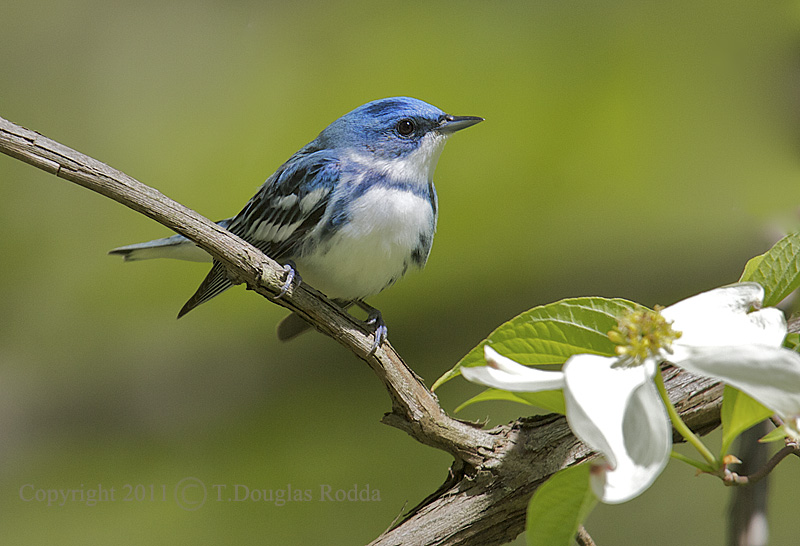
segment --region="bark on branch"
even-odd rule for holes
[[[437,399],[387,342],[370,356],[372,338],[370,330],[312,288],[303,284],[293,287],[278,301],[270,300],[303,316],[319,331],[340,343],[368,364],[386,386],[393,409],[383,417],[383,422],[402,430],[421,443],[450,453],[455,459],[445,483],[395,525],[370,544],[377,546],[472,545],[490,546],[506,543],[523,531],[527,502],[536,488],[556,471],[593,455],[573,437],[563,417],[554,415],[523,419],[489,430],[451,418],[440,406]],[[114,168],[0,117],[0,151],[8,155],[101,194],[143,214],[190,239],[228,267],[232,279],[269,298],[278,294],[286,277],[283,268],[260,251],[204,217]],[[671,396],[686,423],[698,433],[707,433],[718,425],[722,388],[718,383],[669,368],[665,378]]]

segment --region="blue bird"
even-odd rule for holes
[[[287,266],[287,278],[283,295],[297,273],[306,282],[346,308],[354,304],[368,312],[368,323],[375,326],[374,352],[388,333],[379,311],[366,304],[363,300],[380,292],[400,279],[411,268],[423,268],[430,253],[438,215],[438,203],[433,181],[434,171],[446,140],[452,133],[483,121],[481,117],[448,115],[434,106],[413,98],[397,97],[371,101],[337,119],[272,174],[237,216],[217,223]],[[181,235],[175,236],[117,248],[109,252],[130,261],[164,257],[207,262],[211,256]],[[232,286],[224,264],[214,261],[211,271],[179,312],[178,318]],[[286,341],[310,327],[296,315],[290,315],[278,326],[278,338]]]

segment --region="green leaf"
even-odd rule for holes
[[[591,490],[590,483],[590,464],[582,464],[559,471],[537,489],[528,505],[526,528],[527,546],[571,546],[579,526],[586,518],[597,503],[597,498]]]
[[[767,443],[781,441],[788,437],[788,433],[784,427],[777,427],[758,440],[759,442],[763,443]]]
[[[800,253],[800,231],[788,235],[779,241],[767,252],[750,260],[746,265],[740,281],[748,281],[760,283],[765,290],[765,299],[763,303],[765,307],[775,306],[800,286],[800,261],[798,257]]]
[[[761,262],[764,258],[765,254],[763,254],[754,257],[747,262],[745,266],[744,270],[740,278],[740,282],[750,281],[756,270]]]
[[[721,455],[726,455],[732,443],[741,433],[770,416],[773,412],[746,394],[732,387],[725,385],[724,390],[721,417],[723,432]]]
[[[565,414],[565,404],[563,394],[560,390],[543,391],[534,393],[518,392],[513,392],[489,388],[458,406],[454,412],[459,412],[464,408],[477,402],[502,400],[500,401],[510,401],[540,408],[547,411],[556,413]]]
[[[585,297],[564,300],[528,310],[500,326],[474,348],[459,362],[434,383],[433,390],[460,373],[460,367],[484,365],[483,347],[488,343],[499,353],[524,365],[559,366],[574,354],[587,353],[609,356],[614,356],[615,345],[607,338],[608,332],[617,325],[618,317],[631,311],[645,309],[638,304],[622,299],[609,299],[597,297]]]
[[[800,353],[800,333],[788,333],[784,340],[783,346]]]

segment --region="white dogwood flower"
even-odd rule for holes
[[[617,345],[617,358],[583,354],[571,356],[560,371],[545,371],[526,367],[500,355],[487,345],[484,349],[488,366],[462,368],[461,373],[467,380],[507,391],[528,392],[563,389],[567,421],[578,438],[601,455],[601,460],[593,463],[592,486],[599,499],[607,503],[621,503],[636,497],[649,487],[667,464],[671,448],[671,426],[663,403],[653,380],[660,362],[668,361],[693,373],[718,379],[746,393],[782,417],[791,435],[800,436],[800,355],[781,346],[787,330],[783,313],[775,308],[759,309],[764,297],[763,287],[755,283],[742,283],[705,292],[663,309],[636,311],[623,318],[609,336]]]

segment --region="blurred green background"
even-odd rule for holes
[[[767,249],[783,230],[796,228],[800,191],[800,7],[797,2],[691,1],[392,2],[100,2],[10,1],[0,7],[0,115],[111,164],[215,220],[236,213],[272,171],[336,117],[371,99],[404,94],[426,100],[455,115],[481,115],[488,121],[451,139],[435,173],[442,213],[429,267],[371,301],[384,312],[393,344],[429,385],[501,322],[535,305],[573,296],[602,294],[662,305],[737,279],[746,259]],[[14,544],[363,544],[442,483],[451,459],[378,422],[390,401],[367,366],[317,333],[281,346],[273,333],[285,311],[238,287],[176,322],[175,314],[206,273],[206,265],[167,261],[126,264],[105,254],[112,247],[168,235],[167,229],[102,197],[4,156],[0,158],[1,271],[0,276],[0,526],[3,543]],[[648,493],[627,505],[597,509],[587,525],[599,544],[722,544],[727,489],[674,463]],[[792,543],[797,464],[781,464],[772,491],[773,544]],[[116,488],[116,502],[54,506],[19,498],[39,489]],[[311,489],[312,502],[218,502],[220,484],[255,489]],[[187,476],[203,481],[210,495],[199,511],[185,511],[173,501],[173,488]],[[459,416],[502,424],[526,408],[499,403],[473,406]],[[379,491],[380,502],[319,502],[320,487],[348,490],[355,486]],[[448,411],[481,389],[455,379],[438,392]],[[147,499],[136,501],[136,485],[147,487]]]

